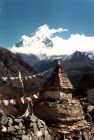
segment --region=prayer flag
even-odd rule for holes
[[[16,105],[17,101],[16,103],[16,99],[13,99],[13,105]]]
[[[28,97],[26,98],[30,103],[32,99],[31,98],[31,97]]]
[[[10,102],[11,104],[16,105],[16,100],[15,99],[11,99]]]
[[[34,94],[33,97],[36,99],[38,99],[38,96]]]
[[[8,104],[9,106],[9,100],[3,100],[3,104],[7,106]]]
[[[25,102],[24,97],[21,97],[21,101],[24,105]]]

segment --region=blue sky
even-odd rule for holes
[[[16,42],[17,42],[22,35],[31,35],[38,27],[43,25],[46,24],[51,28],[66,28],[70,31],[68,32],[63,32],[59,34],[61,37],[65,37],[69,35],[70,33],[73,34],[84,34],[88,36],[94,36],[94,0],[0,0],[0,46],[6,47],[10,47],[11,46]]]

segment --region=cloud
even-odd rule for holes
[[[49,39],[52,35],[53,37],[53,34],[62,32],[67,31],[69,30],[61,28],[55,29],[48,29],[50,28],[46,25],[42,25],[44,26],[39,27],[37,31],[36,32],[35,36],[40,36],[42,38],[48,37]]]
[[[94,51],[94,36],[87,36],[83,34],[71,34],[69,38],[67,39],[65,39],[56,34],[58,33],[68,31],[68,29],[59,28],[57,29],[51,29],[46,25],[40,26],[37,30],[33,35],[29,37],[25,35],[22,36],[20,41],[15,45],[14,45],[9,49],[13,52],[27,53],[31,53],[37,55],[46,54],[48,56],[53,55],[57,55],[70,54],[76,51],[86,51],[86,52],[90,51]],[[53,44],[51,47],[50,44]],[[46,42],[45,44],[45,40],[46,38]]]
[[[79,35],[81,34],[71,34],[69,38],[67,40],[57,36],[53,38],[52,38],[54,46],[54,51],[53,49],[54,53],[61,54],[70,54],[76,51],[82,51],[82,52],[86,51],[86,52],[90,51],[94,51],[94,37],[87,36],[83,34]]]

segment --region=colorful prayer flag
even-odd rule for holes
[[[30,102],[32,102],[32,98],[30,97],[23,97],[25,96],[19,98],[21,99],[17,100],[19,99],[13,99],[5,100],[7,99],[1,100],[0,98],[0,105],[3,101],[3,104],[7,106],[7,105],[12,104],[12,105],[16,105],[19,100],[20,101],[24,104]],[[35,93],[33,96],[33,98],[38,99],[38,97]]]
[[[21,97],[21,101],[24,105],[25,102],[24,97]]]
[[[30,103],[32,99],[31,98],[31,97],[28,97],[26,98]]]
[[[34,94],[33,97],[37,99],[38,99],[38,96]]]
[[[3,100],[3,104],[7,106],[8,104],[9,106],[9,100]]]
[[[10,104],[16,105],[16,99],[10,99]]]

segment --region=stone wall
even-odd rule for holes
[[[70,99],[71,101],[72,97],[72,94],[70,93],[66,93],[59,91],[45,91],[43,95],[44,99],[49,98],[59,100],[66,99]]]
[[[51,102],[46,102],[48,101],[41,102],[37,104],[37,102],[34,106],[34,110],[37,116],[40,118],[46,120],[44,119],[53,120],[61,120],[65,122],[66,121],[78,121],[84,119],[84,117],[81,104],[80,105],[79,101],[75,100],[70,101],[66,100],[61,100],[63,101]]]
[[[51,132],[47,127],[45,123],[46,122],[44,122],[36,117],[36,116],[32,114],[27,117],[18,118],[14,118],[11,116],[7,116],[3,115],[1,118],[0,123],[0,140],[53,140],[53,137],[51,136]]]

